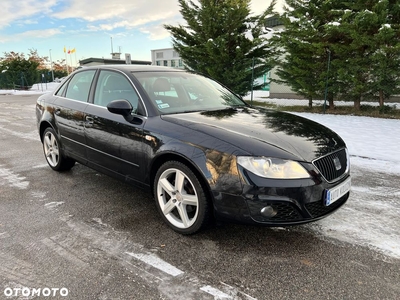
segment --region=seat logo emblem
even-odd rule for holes
[[[333,157],[334,166],[335,164],[335,168],[338,172],[340,170],[342,166],[341,165],[339,158],[335,157],[334,159]]]

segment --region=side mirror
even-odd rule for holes
[[[121,115],[125,117],[125,118],[131,116],[131,111],[132,113],[133,108],[129,101],[125,100],[121,99],[123,100],[114,100],[110,102],[107,106],[108,111],[112,113]]]

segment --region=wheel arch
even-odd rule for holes
[[[39,133],[41,141],[42,143],[43,141],[43,134],[45,130],[49,127],[53,129],[54,130],[53,126],[49,123],[51,122],[46,121],[42,121],[40,124],[39,129]]]

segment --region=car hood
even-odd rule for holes
[[[335,132],[320,124],[305,118],[291,114],[262,108],[246,107],[232,108],[214,111],[186,113],[162,116],[163,120],[174,123],[195,131],[201,132],[242,150],[242,155],[247,152],[248,155],[263,156],[278,156],[282,158],[308,161],[308,162],[341,148],[345,147],[345,143]]]

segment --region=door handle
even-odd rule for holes
[[[60,115],[61,113],[61,109],[60,108],[56,108],[55,111],[55,112],[56,115]]]
[[[85,119],[87,123],[87,124],[92,125],[94,121],[94,119],[92,117],[86,116]]]

